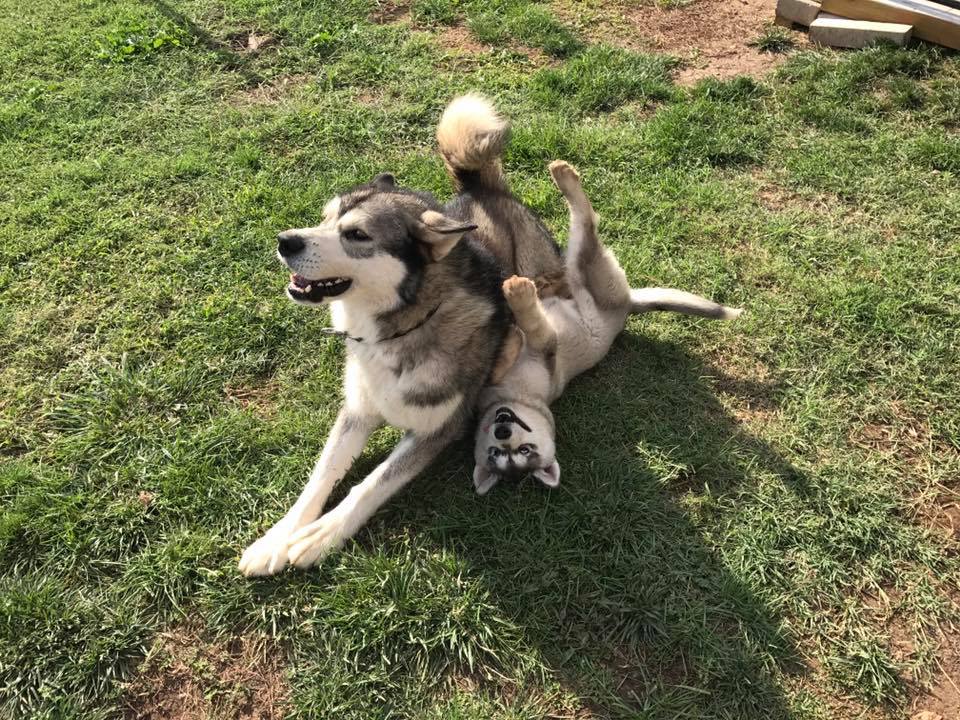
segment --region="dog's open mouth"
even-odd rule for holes
[[[339,296],[346,292],[352,284],[352,279],[338,277],[312,280],[294,273],[290,276],[290,283],[287,289],[289,295],[296,300],[304,300],[314,302],[319,302],[325,298]]]
[[[494,424],[496,425],[519,424],[526,432],[531,432],[531,428],[510,409],[505,407],[502,407],[497,409],[494,420]]]

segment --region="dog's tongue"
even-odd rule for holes
[[[295,285],[296,287],[303,288],[309,285],[311,281],[304,277],[294,273],[290,277],[291,283]]]

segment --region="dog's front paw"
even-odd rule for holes
[[[513,276],[503,282],[503,292],[506,299],[511,306],[518,306],[527,305],[535,300],[537,293],[536,284],[530,279],[525,277]]]
[[[318,563],[335,550],[339,549],[354,532],[348,513],[339,512],[335,509],[322,516],[317,520],[302,528],[291,536],[287,554],[291,563],[302,570]]]
[[[246,548],[239,563],[239,570],[248,577],[272,575],[281,571],[288,563],[288,547],[292,528],[284,521],[280,521],[261,538]]]

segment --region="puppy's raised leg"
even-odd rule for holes
[[[343,478],[362,451],[370,434],[383,422],[366,401],[364,393],[356,380],[352,366],[348,363],[346,375],[346,401],[339,414],[307,483],[297,500],[284,517],[260,538],[245,550],[239,564],[240,571],[247,576],[271,575],[280,571],[288,564],[288,546],[293,533],[317,518],[334,485]]]
[[[570,210],[570,230],[566,258],[567,275],[571,284],[584,287],[590,292],[598,306],[605,309],[623,308],[630,304],[629,284],[623,271],[609,250],[601,245],[597,232],[597,217],[584,191],[576,168],[563,161],[555,161],[550,164],[549,169],[554,182],[563,194]]]
[[[503,292],[508,304],[513,312],[517,326],[523,331],[530,347],[538,351],[548,352],[557,348],[557,332],[546,313],[538,296],[535,282],[526,277],[512,276],[503,283]]]
[[[368,476],[353,488],[339,504],[321,517],[293,534],[288,551],[290,562],[300,568],[310,567],[338,548],[347,540],[393,495],[428,466],[433,459],[458,435],[459,424],[451,423],[441,431],[429,436],[423,436],[408,432],[387,458]]]

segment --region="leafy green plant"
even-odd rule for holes
[[[172,32],[165,29],[150,29],[142,24],[133,24],[116,31],[108,33],[105,39],[100,41],[96,58],[108,62],[127,62],[132,59],[182,46],[182,33],[176,28]]]

